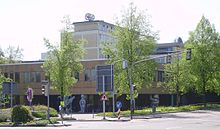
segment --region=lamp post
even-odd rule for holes
[[[47,119],[50,120],[50,110],[49,106],[50,92],[50,72],[48,72],[49,74],[48,84],[47,91],[48,89],[47,102],[48,111],[47,114]]]
[[[13,105],[13,93],[12,95],[13,87],[13,83],[11,79],[10,84],[10,105],[12,109]]]
[[[128,69],[129,71],[128,70],[129,74],[129,78],[130,92],[130,118],[132,121],[133,117],[134,109],[133,105],[134,107],[133,101],[134,99],[133,94],[133,90],[132,77],[132,65],[130,69]]]
[[[126,69],[126,67],[128,71],[128,75],[130,90],[130,118],[132,121],[133,117],[133,112],[134,114],[133,108],[134,110],[133,103],[133,99],[134,99],[133,95],[133,91],[132,76],[132,63],[129,69],[128,65],[128,61],[127,60],[123,60],[123,67],[122,65],[123,69]]]
[[[180,75],[179,68],[179,61],[180,63],[179,57],[179,53],[177,53],[177,78],[176,82],[177,80],[176,85],[177,99],[177,106],[180,106],[180,98],[179,85],[179,76],[180,78],[179,73]]]

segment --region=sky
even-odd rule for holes
[[[62,18],[66,15],[70,16],[72,22],[76,22],[85,21],[85,14],[90,13],[95,15],[95,20],[105,20],[103,21],[115,24],[116,21],[116,17],[120,17],[122,13],[128,6],[130,2],[133,2],[136,7],[140,10],[147,10],[146,13],[151,16],[150,22],[153,26],[153,31],[159,31],[159,38],[158,43],[162,43],[173,42],[175,38],[180,37],[185,41],[189,38],[189,32],[195,30],[196,26],[203,15],[213,24],[214,24],[217,31],[220,32],[220,0],[0,0],[0,48],[5,49],[11,46],[19,47],[23,49],[23,60],[39,60],[41,57],[41,53],[47,51],[43,39],[44,37],[50,40],[53,44],[58,44],[60,40],[60,31],[63,26],[61,23]]]

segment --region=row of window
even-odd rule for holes
[[[94,69],[86,69],[84,73],[84,81],[95,81],[96,79],[96,70]],[[156,76],[155,80],[158,82],[164,82],[165,80],[164,75],[164,71],[156,71],[157,73],[156,72]]]
[[[17,72],[13,73],[4,73],[4,76],[7,77],[8,77],[14,80],[15,82],[20,83],[20,76],[24,77],[23,78],[23,82],[21,83],[40,83],[42,79],[41,78],[41,72],[24,72],[18,73],[20,72]],[[96,70],[94,69],[86,69],[84,72],[84,81],[95,81],[96,79]],[[157,71],[157,78],[156,80],[160,82],[164,82],[164,71]],[[79,80],[79,73],[77,73],[79,72],[75,73],[75,75],[74,75],[77,80]]]
[[[16,72],[12,73],[13,72],[9,73],[4,73],[4,76],[8,78],[10,78],[15,81],[15,82],[20,83],[20,79],[21,75],[23,78],[23,82],[21,83],[32,83],[36,82],[37,83],[41,82],[41,72]]]
[[[99,30],[106,32],[112,32],[114,28],[112,26],[105,24],[107,25],[103,24],[102,26],[99,26]]]

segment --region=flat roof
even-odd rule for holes
[[[172,42],[170,43],[157,43],[156,45],[158,48],[163,47],[172,47],[177,46],[181,47],[185,44],[176,42]]]
[[[74,25],[79,24],[92,23],[96,22],[94,23],[98,22],[101,22],[115,26],[116,25],[103,21],[105,20],[96,20],[92,21],[87,21],[75,22],[71,23]]]
[[[0,64],[0,66],[7,66],[20,65],[26,65],[30,64],[28,65],[33,64],[43,64],[44,62],[44,60],[39,60],[41,61],[23,61],[18,63],[6,64]],[[86,62],[99,61],[103,61],[108,60],[103,58],[101,59],[85,59],[80,61],[82,62]]]

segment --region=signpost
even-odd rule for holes
[[[105,102],[107,99],[106,95],[105,94],[106,91],[113,91],[114,87],[113,88],[114,80],[113,82],[114,78],[114,70],[113,65],[97,65],[96,68],[97,73],[96,84],[96,91],[99,92],[103,92],[103,95],[101,99],[103,102],[103,118],[105,121]]]
[[[108,99],[104,91],[102,97],[101,95],[101,99],[103,102],[103,118],[105,121],[105,101],[109,100]]]
[[[42,85],[42,92],[44,87],[45,88],[44,91],[44,95],[47,96],[47,105],[48,109],[47,114],[47,118],[49,121],[50,117],[50,111],[49,106],[50,92],[50,80],[43,80],[41,81]]]
[[[152,109],[152,113],[155,113],[156,112],[156,108],[159,102],[159,95],[155,94],[157,95],[153,95],[153,98],[152,96],[150,97]]]

